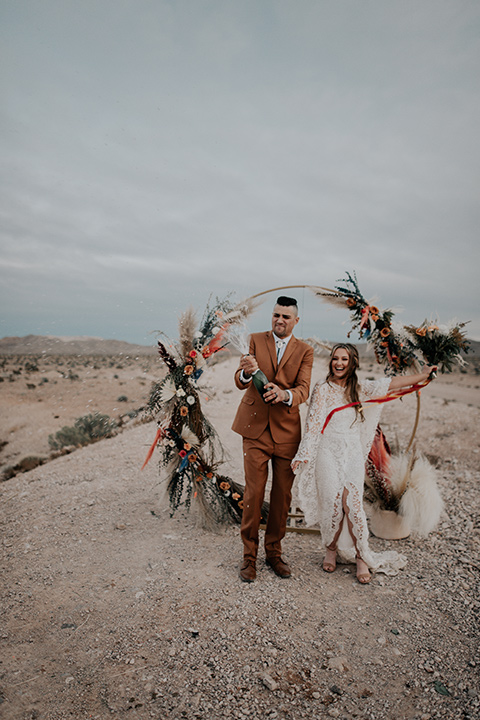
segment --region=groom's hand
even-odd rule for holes
[[[248,354],[242,356],[240,362],[240,367],[243,371],[245,376],[250,376],[258,369],[258,365],[256,360],[254,356]]]
[[[285,402],[288,398],[288,393],[277,385],[273,383],[269,383],[265,385],[266,391],[263,396],[265,402],[269,403],[274,404]]]

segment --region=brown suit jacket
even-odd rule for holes
[[[265,403],[253,383],[243,384],[240,379],[240,367],[235,374],[235,383],[239,389],[244,390],[245,394],[239,406],[232,426],[233,430],[246,438],[257,439],[269,425],[274,443],[299,443],[301,436],[301,428],[299,410],[299,405],[308,399],[314,351],[312,347],[292,336],[277,367],[275,342],[272,331],[252,334],[250,344],[250,354],[254,355],[260,368],[265,374],[269,381],[273,382],[283,389],[289,389],[292,393],[292,406],[281,403],[273,405]]]

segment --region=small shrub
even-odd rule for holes
[[[71,446],[80,447],[114,435],[118,426],[116,422],[110,419],[108,415],[103,415],[99,413],[94,413],[76,419],[74,426],[65,426],[54,435],[49,435],[48,441],[50,446],[53,450],[58,450],[64,447]]]
[[[45,463],[47,458],[36,456],[27,456],[21,460],[15,465],[4,468],[0,480],[5,481],[10,479],[20,473],[27,472]]]
[[[128,401],[128,397],[126,395],[122,395],[117,398],[117,402],[126,402]]]
[[[1,480],[5,481],[10,479],[16,475],[16,471],[14,467],[15,466],[8,466],[3,469]]]
[[[16,464],[15,469],[19,472],[27,472],[45,463],[45,458],[37,456],[27,456],[21,460]]]

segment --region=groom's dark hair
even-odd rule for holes
[[[287,307],[294,306],[298,309],[297,299],[285,296],[281,296],[277,298],[276,304],[277,304],[283,307]]]

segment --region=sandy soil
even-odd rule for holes
[[[140,467],[156,430],[153,423],[141,424],[133,412],[145,405],[151,382],[162,374],[157,358],[89,358],[43,358],[36,370],[25,368],[28,358],[4,358],[0,388],[2,470],[29,455],[49,456],[48,436],[88,412],[98,411],[128,420],[121,434],[56,459],[2,483],[2,607],[0,671],[0,711],[7,720],[82,718],[176,719],[265,718],[284,720],[334,718],[396,719],[473,718],[479,717],[479,544],[480,524],[478,500],[480,379],[472,364],[466,372],[443,376],[423,392],[418,444],[436,466],[446,509],[437,530],[425,539],[411,536],[399,542],[371,538],[374,549],[393,547],[408,556],[407,567],[397,577],[376,576],[366,588],[356,583],[352,566],[340,566],[332,576],[321,571],[322,550],[319,535],[287,533],[283,550],[294,571],[291,580],[280,580],[260,560],[257,581],[249,586],[238,579],[241,546],[235,525],[210,533],[197,527],[195,514],[170,516],[155,457],[142,473]],[[229,429],[240,395],[231,382],[236,359],[228,358],[206,372],[204,409],[220,434],[229,456],[224,472],[242,483],[240,439]],[[384,408],[382,425],[389,440],[404,448],[410,437],[416,405],[414,396]],[[325,360],[315,360],[314,378],[324,377]],[[378,368],[366,363],[362,377],[378,376]]]

